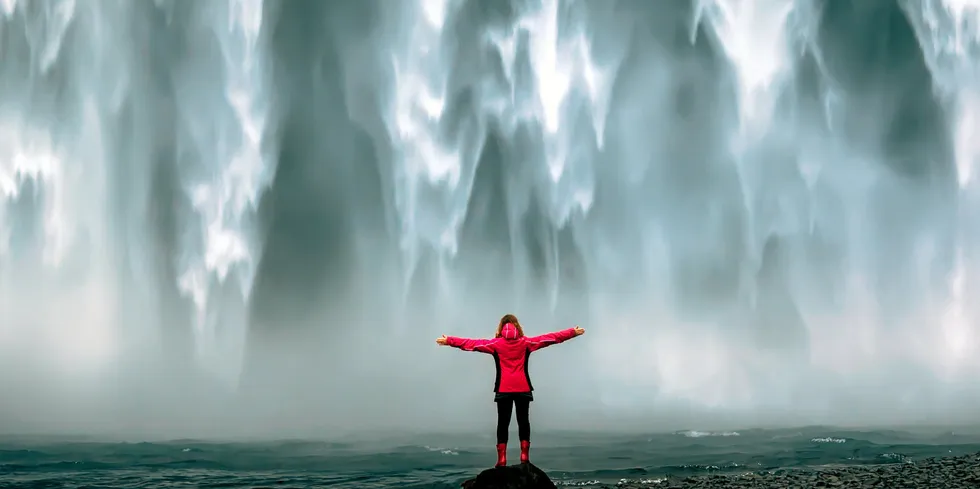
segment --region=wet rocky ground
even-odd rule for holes
[[[894,489],[908,488],[925,489],[947,489],[980,488],[980,453],[965,456],[933,458],[894,464],[827,466],[804,469],[799,468],[771,470],[748,473],[675,478],[646,483],[623,483],[612,486],[599,486],[605,489],[723,488],[871,488]]]

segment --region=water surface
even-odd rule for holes
[[[331,440],[232,441],[175,440],[162,442],[120,442],[81,437],[6,437],[0,440],[0,487],[46,488],[63,487],[226,487],[443,488],[454,487],[494,463],[493,441],[489,435],[421,435],[413,439]],[[664,476],[764,470],[774,468],[842,464],[910,463],[923,457],[963,454],[980,451],[980,432],[952,430],[850,430],[821,427],[790,429],[717,432],[682,431],[673,433],[624,435],[601,435],[582,433],[537,433],[532,452],[534,462],[548,472],[560,486],[586,487],[623,481],[656,480]],[[514,442],[509,455],[516,459],[519,450]]]

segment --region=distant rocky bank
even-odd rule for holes
[[[905,488],[928,489],[953,489],[980,488],[980,453],[965,456],[933,458],[894,464],[829,466],[770,470],[748,473],[686,477],[672,477],[657,482],[643,483],[626,483],[598,486],[604,489],[702,488],[707,489],[730,488],[774,489],[799,488],[871,488],[894,489]]]

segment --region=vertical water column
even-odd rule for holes
[[[221,85],[206,83],[215,73],[196,71],[204,65],[193,66],[185,72],[185,98],[179,101],[186,125],[185,135],[191,146],[193,164],[184,169],[185,188],[194,212],[183,253],[179,289],[193,301],[196,352],[203,367],[234,386],[240,372],[247,334],[247,308],[261,246],[254,220],[260,197],[274,177],[275,164],[269,156],[272,152],[265,140],[269,111],[267,93],[268,59],[263,34],[263,0],[225,0],[201,5],[203,16],[212,29],[220,55],[217,77]]]
[[[126,31],[119,25],[128,4],[111,1],[91,3],[61,0],[44,2],[6,2],[1,9],[0,29],[16,31],[0,49],[4,63],[0,70],[5,90],[0,99],[0,220],[1,251],[9,252],[10,261],[0,256],[0,295],[6,328],[27,328],[14,332],[11,337],[45,351],[31,356],[45,359],[68,376],[86,373],[108,361],[121,340],[120,302],[121,286],[116,252],[127,244],[116,241],[110,216],[108,183],[113,165],[114,136],[109,122],[127,92],[128,51],[119,36]],[[35,260],[35,249],[41,249],[40,260]]]
[[[804,224],[809,217],[802,211],[804,197],[789,189],[805,189],[804,174],[798,163],[800,136],[795,120],[787,120],[788,94],[796,78],[797,66],[816,20],[810,0],[706,0],[698,4],[696,17],[702,15],[710,27],[709,32],[719,50],[727,59],[734,76],[735,117],[728,148],[740,189],[744,213],[745,255],[740,257],[739,289],[747,304],[742,316],[745,346],[734,349],[732,363],[751,387],[766,386],[764,390],[753,389],[742,401],[777,406],[792,406],[801,381],[808,371],[811,336],[791,285],[789,252],[786,239],[806,229]]]
[[[431,253],[439,267],[440,295],[451,294],[453,287],[447,286],[446,261],[457,254],[459,231],[465,218],[478,160],[485,141],[485,121],[480,113],[455,116],[456,121],[450,121],[447,113],[453,56],[450,23],[454,14],[464,3],[459,0],[421,0],[406,4],[390,49],[390,66],[393,77],[387,99],[388,104],[384,119],[393,148],[391,167],[394,184],[394,203],[399,225],[400,247],[404,259],[405,287],[406,292],[424,254]]]
[[[510,32],[493,32],[489,37],[503,60],[505,73],[511,86],[510,103],[502,112],[507,127],[526,125],[533,128],[543,144],[544,162],[535,162],[544,166],[542,185],[536,187],[545,193],[542,199],[555,230],[563,228],[574,215],[585,216],[593,204],[596,177],[595,160],[604,145],[605,124],[611,95],[610,90],[619,63],[599,64],[593,59],[589,34],[584,21],[585,5],[575,1],[543,0],[540,5],[523,12]],[[560,279],[557,233],[552,233],[551,252],[552,273],[551,306],[557,305]],[[576,131],[580,126],[574,123],[582,117],[589,117],[593,133],[587,137]],[[521,79],[522,68],[520,63],[527,61],[532,80]],[[576,105],[574,96],[586,97],[585,103]],[[512,225],[519,225],[521,216],[511,216]],[[527,52],[518,52],[518,48],[525,48]]]
[[[7,214],[11,203],[22,197],[22,190],[34,187],[41,195],[43,242],[43,260],[46,265],[58,266],[68,244],[67,225],[70,221],[63,216],[68,210],[62,197],[65,189],[65,150],[59,145],[55,113],[30,107],[36,92],[44,90],[43,83],[61,54],[63,42],[75,12],[75,0],[66,0],[35,5],[29,9],[27,3],[5,0],[2,6],[3,17],[0,21],[0,30],[21,30],[28,45],[22,46],[15,42],[0,47],[6,65],[2,71],[3,76],[10,79],[10,88],[3,91],[0,107],[0,226],[0,258],[10,251],[12,232]],[[17,59],[25,53],[28,59]]]
[[[17,8],[18,0],[0,0],[0,14],[9,19],[9,18]]]
[[[939,340],[937,357],[942,359],[942,375],[954,376],[962,371],[962,367],[980,368],[976,353],[980,345],[975,300],[969,299],[977,294],[980,276],[980,230],[980,181],[977,174],[980,163],[980,0],[906,0],[902,4],[914,27],[940,98],[944,104],[951,119],[953,152],[959,196],[958,239],[954,271],[949,278],[947,302],[939,306],[941,334],[927,337]]]
[[[0,141],[1,147],[8,148],[8,152],[13,153],[0,156],[0,196],[3,200],[0,204],[0,264],[2,264],[8,251],[11,231],[5,217],[7,201],[12,198],[16,198],[16,194],[19,190],[18,164],[12,161],[15,157],[16,152],[10,151],[11,143],[17,139],[11,132],[11,128],[3,127],[0,131],[0,137],[12,139],[9,141]],[[17,4],[15,0],[1,0],[0,5],[0,36],[8,26],[4,25],[9,22],[15,11]],[[4,53],[5,46],[0,43],[0,53]],[[5,329],[0,329],[0,340],[2,340]]]
[[[93,2],[77,2],[72,40],[61,48],[69,55],[74,101],[59,123],[70,122],[72,127],[64,132],[71,157],[63,194],[66,206],[72,210],[67,222],[73,241],[72,255],[67,256],[73,268],[63,272],[69,278],[82,271],[85,280],[78,290],[69,289],[70,299],[75,301],[74,314],[86,318],[80,321],[69,315],[62,320],[77,330],[76,344],[87,344],[90,350],[85,354],[103,354],[111,348],[124,348],[127,341],[157,324],[150,319],[134,325],[124,319],[122,304],[135,296],[125,290],[125,264],[120,257],[131,251],[129,242],[119,235],[113,205],[126,205],[113,192],[113,180],[120,165],[144,165],[146,160],[124,159],[118,155],[120,110],[127,98],[132,96],[131,75],[133,50],[127,40],[129,33],[127,22],[130,18],[132,3],[120,0]],[[155,294],[153,287],[136,292],[143,296]],[[140,256],[137,250],[131,256]]]
[[[736,78],[737,127],[732,136],[731,153],[737,166],[746,214],[748,260],[752,270],[758,268],[763,242],[770,232],[759,220],[757,199],[765,183],[765,174],[773,172],[761,166],[756,151],[774,128],[773,121],[777,114],[777,105],[786,88],[795,76],[796,64],[807,36],[806,17],[815,15],[808,0],[702,0],[697,7],[697,16],[703,16],[708,21],[715,39],[730,62]]]
[[[54,147],[51,136],[43,130],[32,127],[21,114],[4,114],[0,123],[0,196],[4,200],[0,206],[0,259],[4,265],[11,265],[6,260],[11,251],[11,243],[13,236],[9,214],[12,203],[20,199],[24,191],[37,187],[45,189],[42,199],[45,217],[43,223],[45,237],[44,244],[44,257],[47,262],[53,264],[58,261],[62,230],[57,224],[62,221],[61,214],[63,207],[57,196],[57,191],[61,188],[62,156]]]

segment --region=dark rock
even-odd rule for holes
[[[980,485],[980,461],[975,453],[971,455],[921,459],[897,464],[799,467],[790,469],[780,469],[751,473],[729,473],[720,477],[716,474],[678,478],[668,477],[666,483],[651,484],[635,482],[628,482],[612,485],[598,485],[604,489],[657,489],[702,488],[706,489],[735,488],[757,489],[816,488],[832,489],[855,488],[897,489],[901,488],[928,489],[977,489]]]
[[[555,485],[543,471],[531,463],[492,468],[481,472],[476,478],[465,481],[462,485],[462,489],[556,489]]]

